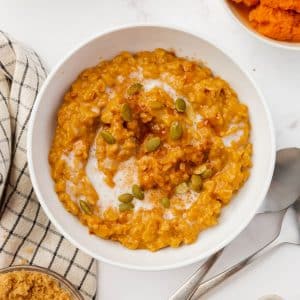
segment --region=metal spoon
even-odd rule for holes
[[[223,272],[204,282],[199,285],[194,293],[190,299],[193,300],[198,300],[203,295],[209,291],[209,290],[218,285],[231,276],[246,266],[251,263],[257,258],[268,252],[278,246],[286,243],[300,245],[300,241],[297,242],[284,239],[285,236],[287,236],[286,229],[288,228],[283,228],[278,235],[274,240],[268,243],[253,254],[244,259],[240,262],[229,268]],[[298,220],[300,215],[300,196],[292,206],[295,209]],[[282,215],[282,221],[284,216],[288,209],[285,209],[280,212]]]
[[[275,169],[271,185],[263,206],[260,208],[259,213],[272,212],[281,211],[282,219],[286,208],[290,206],[297,198],[300,194],[300,186],[299,182],[300,168],[300,149],[296,148],[289,148],[277,151]],[[196,271],[168,300],[184,300],[197,299],[192,295],[199,296],[199,290],[198,286],[211,267],[222,253],[223,249],[212,256],[203,264]],[[276,237],[278,237],[281,225],[281,221],[280,224]],[[267,240],[265,245],[269,244],[273,240]],[[261,247],[258,251],[263,249]]]

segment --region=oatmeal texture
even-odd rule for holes
[[[14,271],[3,274],[0,274],[0,300],[54,300],[52,299],[60,300],[72,300],[70,295],[66,290],[61,289],[57,281],[53,279],[49,276],[38,272],[30,271]]]
[[[56,191],[65,208],[89,228],[89,232],[102,238],[117,241],[131,249],[145,248],[153,251],[169,246],[174,247],[195,242],[200,232],[207,228],[217,224],[222,206],[226,205],[248,178],[251,165],[252,146],[249,141],[250,127],[247,107],[240,102],[236,94],[224,80],[213,75],[210,69],[198,62],[178,57],[172,52],[161,49],[157,49],[151,52],[146,51],[133,54],[124,52],[109,61],[102,61],[97,65],[83,71],[72,85],[65,95],[57,116],[57,125],[49,156],[49,160]],[[111,205],[107,204],[108,195],[96,191],[97,186],[88,174],[91,156],[94,156],[95,168],[111,191],[117,188],[116,177],[121,177],[122,182],[120,194]],[[122,177],[119,172],[125,172]]]

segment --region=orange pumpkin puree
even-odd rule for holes
[[[233,0],[232,1],[239,4],[236,6],[244,17],[245,7],[247,7],[247,17],[252,27],[260,33],[272,39],[283,41],[300,42],[300,0]]]

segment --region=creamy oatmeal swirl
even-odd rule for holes
[[[66,93],[57,116],[57,125],[49,156],[49,160],[56,191],[65,208],[89,228],[89,232],[102,238],[114,240],[131,249],[145,248],[154,251],[167,246],[176,247],[194,242],[201,231],[216,224],[222,207],[227,204],[248,178],[251,165],[252,146],[249,141],[250,127],[247,107],[240,102],[236,94],[224,80],[213,75],[210,69],[198,62],[178,57],[172,52],[161,49],[157,49],[151,52],[145,51],[132,54],[125,51],[109,61],[102,61],[97,65],[82,72]]]

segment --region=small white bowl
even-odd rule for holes
[[[212,44],[193,34],[182,30],[160,26],[141,25],[137,26],[124,27],[104,32],[82,44],[63,59],[48,77],[39,94],[33,110],[30,122],[28,137],[28,158],[30,174],[35,191],[42,206],[50,219],[59,231],[73,244],[96,259],[115,265],[128,268],[142,270],[163,270],[181,267],[202,260],[228,244],[244,229],[251,220],[264,199],[270,183],[274,167],[275,151],[274,133],[271,118],[261,93],[251,78],[226,54]],[[146,250],[129,250],[118,243],[103,239],[89,234],[87,228],[80,224],[78,220],[64,209],[55,192],[48,162],[48,155],[56,122],[56,113],[61,104],[63,95],[82,70],[88,67],[96,65],[100,59],[110,59],[123,50],[134,52],[145,50],[152,50],[159,47],[174,50],[178,56],[202,60],[218,75],[228,81],[238,94],[241,101],[248,105],[252,126],[251,137],[254,151],[253,160],[253,166],[250,178],[228,206],[223,209],[218,225],[201,233],[198,239],[194,244],[177,248],[167,248],[153,253]]]
[[[261,34],[252,27],[248,19],[240,13],[232,1],[233,0],[220,0],[224,5],[226,10],[227,10],[231,17],[249,33],[256,38],[261,41],[271,46],[289,50],[300,50],[300,43],[296,42],[279,41],[268,37]]]

